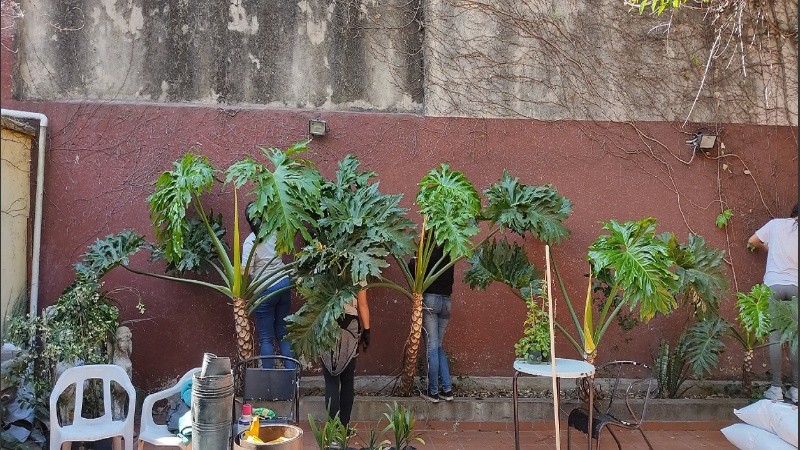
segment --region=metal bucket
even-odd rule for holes
[[[203,377],[197,374],[193,375],[191,412],[192,422],[192,444],[195,449],[227,449],[230,442],[234,393],[233,378],[232,374]]]
[[[244,433],[240,433],[234,440],[233,450],[302,450],[303,446],[303,430],[297,426],[286,424],[261,424],[259,432],[259,438],[265,443],[255,443],[244,441],[242,437]],[[269,442],[280,438],[285,438],[281,442],[269,444]]]

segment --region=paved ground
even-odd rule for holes
[[[446,450],[515,449],[513,424],[502,422],[463,423],[435,422],[417,422],[417,428],[425,444],[416,443],[415,448],[430,450]],[[655,449],[675,450],[704,449],[736,449],[725,438],[719,430],[732,422],[654,422],[649,424],[645,432]],[[557,447],[552,422],[528,422],[520,433],[521,449],[532,450],[551,450]],[[634,431],[620,430],[617,434],[626,450],[647,449],[647,445],[638,432]],[[301,426],[304,430],[303,443],[303,450],[318,449],[307,423],[302,421]],[[572,449],[586,449],[586,437],[572,430],[572,439]],[[601,449],[613,449],[617,448],[610,434],[605,431],[601,435]],[[561,449],[567,449],[567,432],[562,429],[561,436]],[[367,430],[370,424],[359,422],[354,424],[357,430]],[[364,443],[357,437],[350,443],[352,447],[358,448]],[[157,450],[164,447],[154,447],[147,444],[143,447],[147,450]]]

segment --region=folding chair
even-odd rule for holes
[[[613,361],[600,366],[596,371],[593,385],[594,393],[594,408],[592,429],[590,439],[596,439],[596,448],[600,449],[600,434],[604,427],[608,429],[620,450],[622,445],[611,427],[616,427],[633,430],[638,430],[651,450],[653,447],[641,427],[644,422],[648,401],[657,389],[657,381],[653,378],[651,369],[647,365],[632,361]],[[568,449],[571,444],[570,430],[574,428],[588,435],[588,413],[584,406],[572,410],[568,417]]]
[[[250,403],[257,407],[262,404],[275,410],[272,406],[276,403],[282,402],[287,404],[289,412],[283,415],[277,410],[275,417],[265,422],[278,423],[297,424],[299,420],[299,401],[300,363],[296,359],[279,355],[270,356],[256,356],[242,361],[236,364],[237,373],[244,372],[239,379],[243,379],[242,394],[242,403]],[[294,363],[294,368],[263,368],[261,363],[266,360],[272,360],[273,364],[280,359],[285,365],[288,361]],[[240,411],[234,411],[234,417],[238,419]]]

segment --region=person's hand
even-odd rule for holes
[[[361,338],[360,340],[363,347],[363,351],[366,351],[370,343],[370,329],[364,329],[361,334]]]

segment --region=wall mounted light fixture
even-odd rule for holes
[[[701,131],[694,134],[692,139],[686,141],[686,143],[691,145],[696,152],[699,149],[705,151],[714,148],[717,136],[716,134]]]
[[[327,124],[325,120],[319,119],[310,119],[309,122],[309,134],[313,136],[325,136],[327,132]]]

